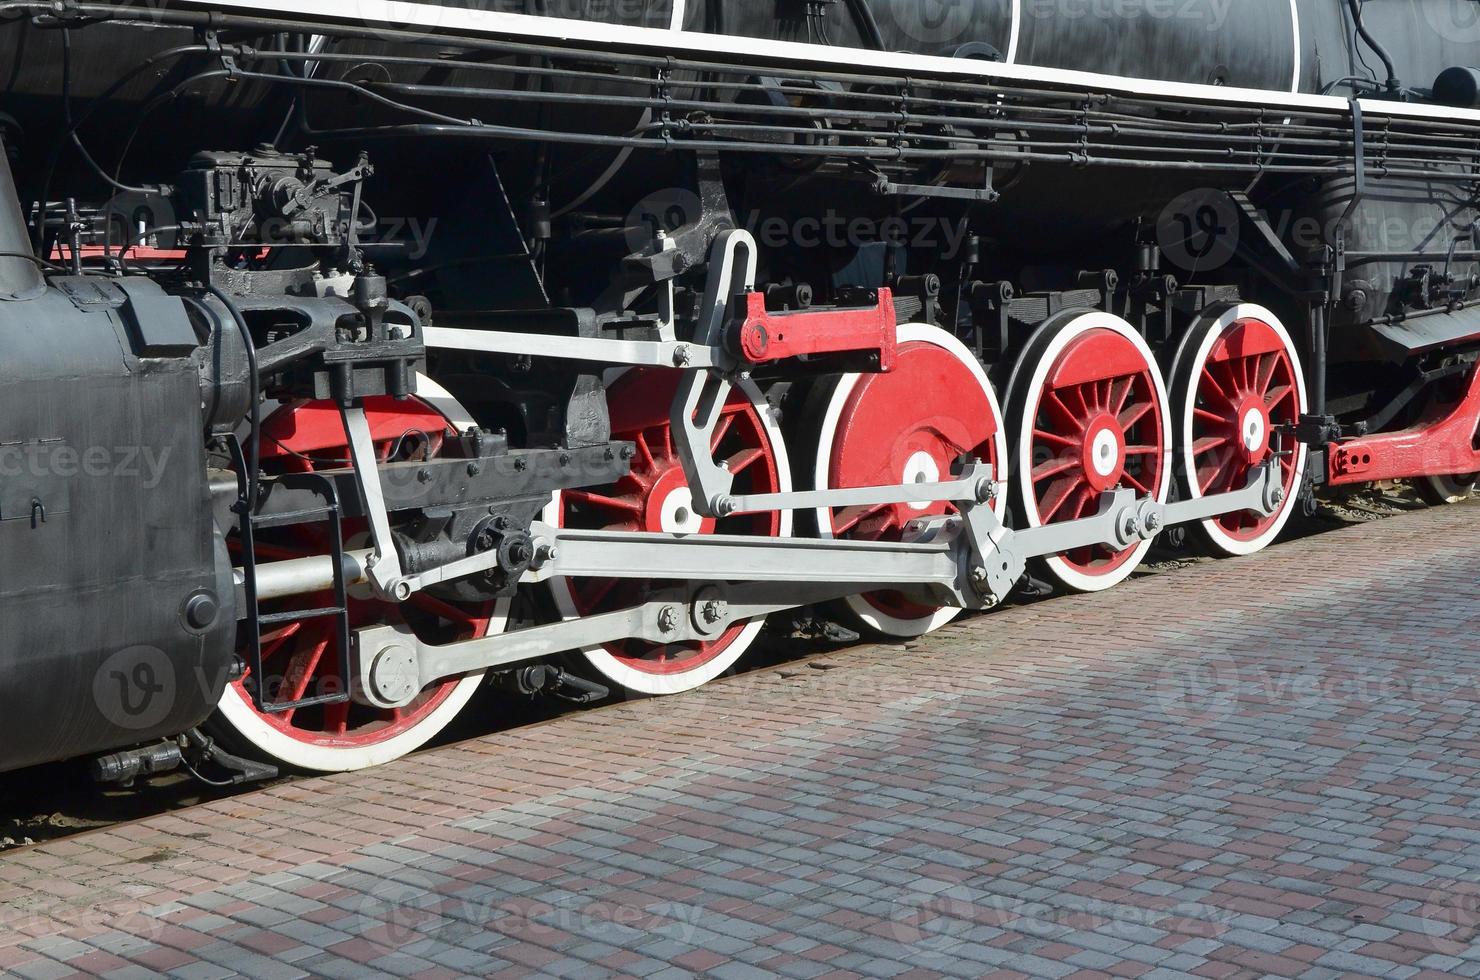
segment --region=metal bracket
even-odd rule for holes
[[[399,602],[406,601],[415,590],[411,582],[403,577],[399,556],[392,538],[373,438],[363,407],[356,405],[351,407],[341,407],[341,415],[348,440],[352,464],[368,520],[373,551],[366,564],[372,589],[383,599]]]
[[[675,340],[641,341],[598,338],[570,337],[508,331],[429,327],[422,330],[426,347],[478,352],[648,367],[711,369],[730,363],[728,354],[722,350],[695,343],[683,343]]]

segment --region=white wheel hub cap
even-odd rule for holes
[[[701,533],[703,518],[694,508],[691,492],[688,487],[680,487],[671,491],[662,502],[660,514],[660,522],[663,531],[671,533]]]
[[[1266,424],[1262,413],[1255,409],[1250,409],[1244,417],[1241,428],[1243,433],[1244,445],[1248,452],[1254,453],[1260,450],[1264,442]]]
[[[1091,464],[1095,472],[1102,477],[1108,477],[1115,472],[1120,463],[1118,442],[1113,432],[1108,429],[1103,429],[1093,438],[1091,453]]]
[[[905,464],[902,479],[902,484],[939,482],[940,477],[939,465],[931,454],[922,451],[913,454]],[[908,505],[915,511],[926,511],[931,505],[930,501],[912,502]]]

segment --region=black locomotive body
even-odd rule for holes
[[[0,169],[0,556],[0,769],[108,751],[98,774],[120,780],[183,763],[248,779],[276,766],[325,771],[379,764],[423,744],[487,682],[587,701],[615,689],[646,695],[687,691],[731,668],[773,614],[871,635],[913,637],[1029,586],[1096,592],[1122,581],[1173,526],[1224,557],[1260,551],[1318,494],[1374,480],[1410,479],[1433,501],[1462,500],[1480,469],[1480,248],[1474,230],[1480,144],[1480,31],[1451,0],[1173,0],[1105,5],[1073,0],[669,0],[350,4],[0,0],[0,62],[8,66],[0,125],[10,170]]]

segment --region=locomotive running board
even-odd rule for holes
[[[1265,90],[1201,83],[1174,82],[1014,63],[1014,51],[1005,62],[706,33],[682,29],[682,25],[646,27],[480,9],[450,4],[385,0],[322,0],[308,7],[299,0],[181,0],[182,8],[206,9],[220,16],[258,17],[303,28],[322,28],[313,33],[334,33],[335,25],[347,30],[381,27],[385,36],[435,37],[455,42],[457,35],[582,48],[622,48],[661,55],[745,59],[754,64],[780,63],[811,68],[864,69],[904,77],[1054,85],[1143,97],[1178,99],[1201,105],[1259,106],[1273,113],[1306,110],[1347,113],[1351,102],[1341,97],[1297,92],[1301,71],[1298,57],[1292,71],[1291,91]],[[1376,117],[1433,119],[1472,123],[1480,122],[1480,113],[1473,109],[1361,98],[1361,111]],[[149,8],[138,12],[117,1],[86,4],[87,13],[112,6],[118,16],[169,24],[172,11]],[[1300,36],[1300,20],[1295,0],[1291,0],[1290,11],[1297,42]]]
[[[1167,527],[1244,511],[1270,517],[1284,501],[1283,468],[1277,456],[1259,467],[1242,490],[1163,505],[1123,489],[1104,493],[1098,515],[1073,521],[1016,531],[1003,526],[987,506],[965,505],[959,518],[938,517],[929,522],[930,541],[904,543],[568,530],[534,523],[536,550],[548,557],[528,582],[553,577],[651,578],[655,568],[670,578],[700,583],[655,594],[648,602],[626,609],[442,645],[425,643],[405,628],[385,626],[362,629],[355,636],[355,698],[384,709],[404,706],[437,679],[628,639],[672,643],[711,639],[737,623],[805,605],[882,588],[901,590],[937,604],[983,609],[997,606],[1022,577],[1027,560],[1096,545],[1121,549],[1156,536]]]

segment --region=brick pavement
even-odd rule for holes
[[[276,977],[397,975],[906,976],[1407,976],[1480,975],[1480,598],[1480,510],[1465,508],[1417,513],[1280,547],[1260,556],[1134,581],[1111,593],[1006,609],[906,646],[864,648],[726,680],[688,697],[618,705],[425,753],[377,771],[303,781],[0,857],[0,972],[39,979],[77,974]]]

